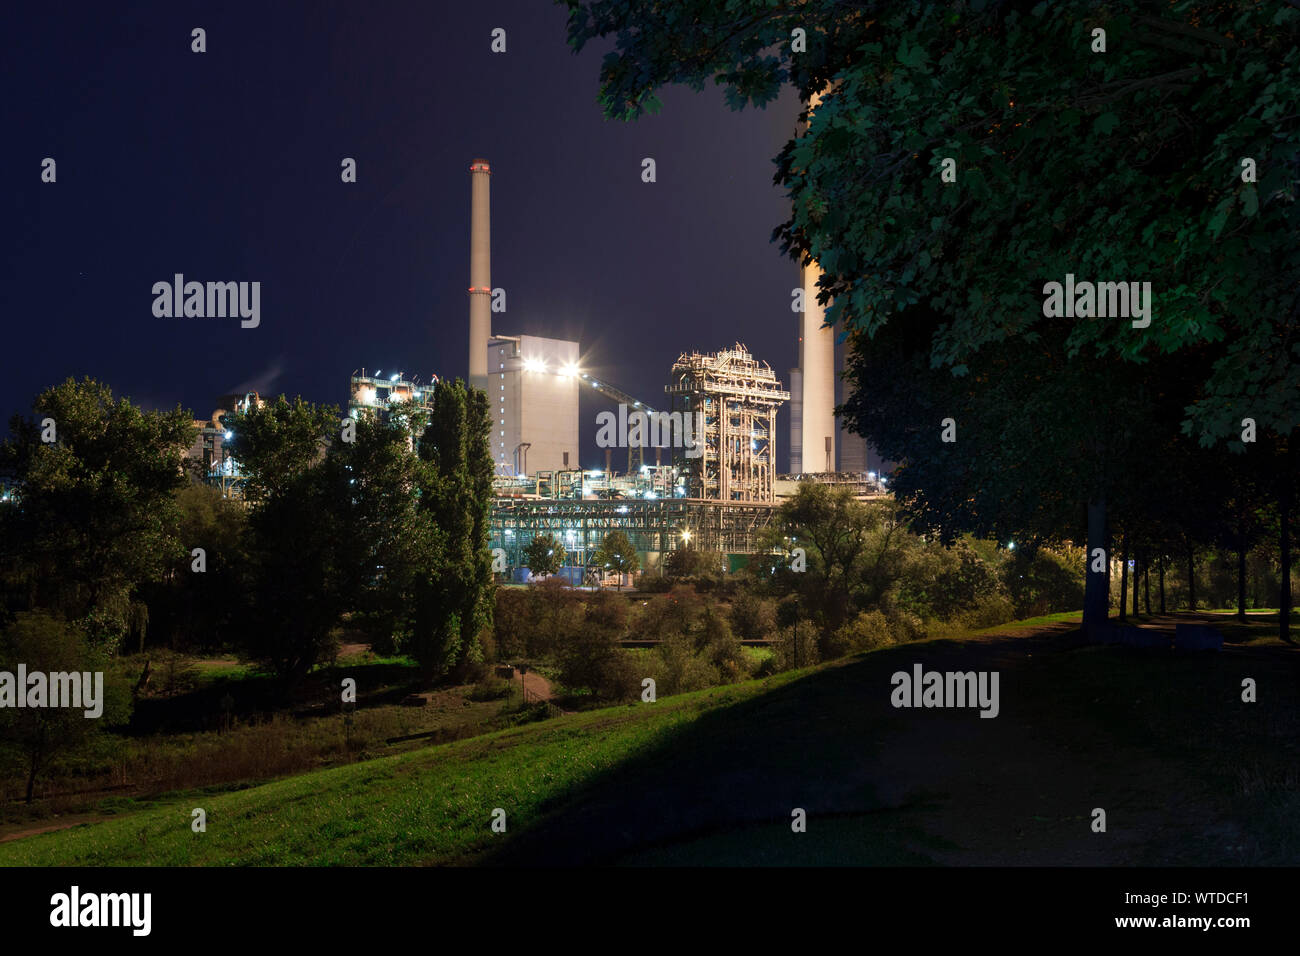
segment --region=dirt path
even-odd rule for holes
[[[21,839],[27,837],[74,827],[84,823],[100,822],[105,819],[104,815],[97,813],[86,813],[60,817],[57,822],[44,821],[16,824],[10,827],[0,828],[0,843]]]

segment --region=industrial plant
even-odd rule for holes
[[[471,163],[471,200],[468,383],[486,392],[492,413],[490,448],[496,475],[490,526],[491,547],[503,550],[510,577],[527,580],[522,551],[538,534],[552,534],[564,545],[572,581],[583,583],[596,577],[588,563],[610,530],[626,532],[647,571],[657,570],[668,553],[686,547],[723,554],[730,570],[744,565],[762,546],[762,535],[781,500],[794,493],[801,479],[848,486],[861,498],[883,495],[885,479],[867,470],[867,445],[835,417],[847,349],[824,324],[825,309],[817,303],[817,264],[802,267],[803,308],[797,330],[799,365],[791,370],[788,391],[769,365],[737,341],[714,352],[684,351],[665,373],[664,401],[653,404],[583,370],[579,342],[526,334],[507,335],[492,329],[494,290],[491,279],[490,164],[480,157]],[[223,397],[209,421],[195,422],[201,434],[190,454],[191,461],[227,498],[242,499],[242,474],[226,448],[228,410],[238,412],[262,401],[256,393]],[[431,400],[436,374],[426,384],[402,371],[360,368],[349,377],[348,416],[383,415],[395,402]],[[579,445],[579,397],[586,387],[617,405],[618,441],[605,444],[604,469],[582,469]],[[789,435],[790,474],[777,472],[778,438]],[[779,427],[780,412],[790,404],[788,432]]]

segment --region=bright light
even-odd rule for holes
[[[526,371],[533,372],[540,372],[545,371],[545,364],[541,359],[533,358],[528,358],[524,360],[524,367]]]
[[[228,440],[232,439],[233,435],[232,431],[225,431],[224,436],[224,440]]]
[[[1008,550],[1014,551],[1015,549],[1015,543],[1016,542],[1012,541],[1008,543]]]
[[[599,477],[603,476],[603,470],[596,469],[588,472],[589,477]]]
[[[616,509],[617,513],[624,514],[628,513],[628,508],[625,504]]]
[[[681,533],[681,538],[684,543],[689,543],[692,536],[691,532],[687,529],[684,529]]]
[[[868,473],[868,475],[869,479],[874,480],[875,480],[877,476],[875,472],[873,471]]]
[[[658,497],[653,490],[647,490],[644,494],[644,499],[655,499]]]
[[[567,377],[574,377],[579,375],[580,373],[577,365],[572,363],[567,363],[562,369],[560,374]]]
[[[390,382],[394,382],[398,381],[400,373],[394,373],[390,378]]]

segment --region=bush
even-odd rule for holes
[[[850,651],[864,651],[892,645],[896,642],[893,630],[885,614],[878,610],[860,612],[855,619],[843,627],[838,634],[840,641]]]
[[[928,632],[925,622],[917,615],[901,608],[896,608],[886,613],[890,628],[897,642],[908,642],[924,639]]]
[[[673,581],[692,581],[703,591],[709,591],[724,579],[725,557],[719,552],[689,549],[679,549],[668,553],[663,562],[663,575]]]
[[[779,630],[772,645],[773,657],[771,658],[775,671],[782,671],[814,665],[820,661],[817,629],[808,622]]]
[[[965,628],[976,629],[994,627],[1017,619],[1015,606],[1009,597],[999,594],[993,594],[981,598],[974,607],[959,614],[959,621]]]
[[[1016,617],[1021,618],[1082,609],[1083,603],[1085,561],[1083,549],[1070,548],[1059,551],[1040,547],[1031,555],[1028,550],[1016,553],[1015,557],[1003,567],[1003,580],[1013,603]]]
[[[637,583],[637,589],[641,592],[654,594],[668,592],[673,586],[673,582],[663,574],[657,573],[643,573]]]
[[[776,629],[776,607],[775,602],[760,597],[748,591],[742,591],[734,600],[730,609],[730,621],[732,628],[742,639],[753,640],[763,640]]]
[[[586,605],[583,620],[556,649],[561,681],[568,687],[588,689],[596,697],[616,697],[626,692],[629,676],[620,642],[626,630],[628,605],[621,597],[607,593],[592,594]]]
[[[658,661],[657,694],[675,694],[712,686],[718,682],[717,670],[697,653],[693,636],[682,633],[671,635],[662,641],[656,650]]]
[[[649,601],[639,615],[637,626],[639,637],[648,640],[663,640],[671,636],[688,634],[693,630],[704,607],[704,601],[690,585],[677,585],[669,593],[656,596]]]
[[[515,659],[526,654],[534,623],[532,612],[533,596],[526,590],[504,587],[500,587],[496,590],[493,629],[497,653],[508,659]]]
[[[510,691],[510,682],[504,678],[490,675],[481,680],[468,692],[467,696],[471,701],[482,702],[501,699],[507,696]]]

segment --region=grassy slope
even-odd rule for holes
[[[638,705],[590,712],[296,778],[0,846],[0,864],[263,864],[884,863],[1259,864],[1300,860],[1300,792],[1295,773],[1300,710],[1291,652],[1266,639],[1208,656],[1077,645],[1069,621],[1008,628],[890,648],[805,672]],[[980,720],[973,711],[895,710],[889,706],[889,675],[918,661],[929,669],[995,669],[1001,673],[1002,712],[997,720]],[[188,810],[199,804],[208,811],[208,833],[191,834]],[[1089,812],[1106,806],[1111,827],[1105,836],[1090,832]],[[788,820],[793,807],[807,810],[808,833],[792,838]],[[1259,681],[1259,704],[1239,702],[1241,677]],[[509,834],[495,836],[488,825],[494,807],[508,811]]]
[[[105,822],[0,845],[0,865],[83,865],[372,864],[450,863],[469,859],[502,838],[488,827],[494,807],[507,808],[509,829],[525,826],[563,795],[707,711],[762,692],[764,683],[753,683],[684,695],[656,703],[595,711],[348,766],[308,774],[235,793],[207,796],[185,804],[153,809]],[[208,832],[196,835],[189,828],[193,805],[207,810]],[[789,681],[794,674],[768,680],[769,687]]]

